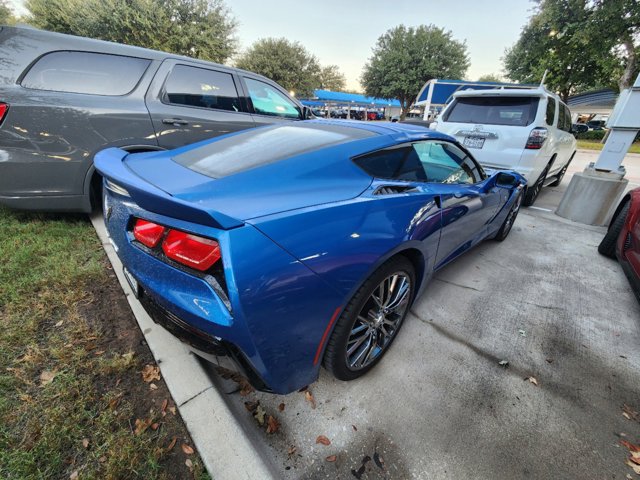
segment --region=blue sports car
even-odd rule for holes
[[[451,137],[414,125],[319,120],[254,129],[219,137],[171,151],[131,154],[113,147],[97,154],[94,164],[104,178],[104,216],[109,235],[124,266],[127,279],[151,317],[208,359],[229,359],[258,389],[284,394],[316,381],[321,364],[340,380],[356,379],[374,367],[394,341],[411,305],[435,271],[486,238],[505,239],[517,215],[526,181],[515,172],[495,172],[489,176],[466,150]]]

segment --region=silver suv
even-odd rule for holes
[[[0,203],[15,208],[52,211],[90,211],[99,195],[100,180],[93,167],[94,153],[107,147],[116,146],[131,152],[170,149],[231,132],[262,125],[311,117],[311,113],[275,82],[254,73],[156,51],[27,28],[0,27]]]

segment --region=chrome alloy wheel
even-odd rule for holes
[[[519,194],[514,202],[514,204],[509,212],[506,220],[504,228],[505,233],[508,233],[512,227],[515,220],[518,214],[521,204],[522,200],[522,196],[523,195]]]
[[[372,363],[376,358],[380,356],[397,332],[409,306],[411,289],[411,278],[405,272],[397,272],[390,275],[379,284],[365,302],[355,321],[347,340],[346,357],[348,367],[352,370],[360,370]]]

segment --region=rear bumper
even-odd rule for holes
[[[261,391],[272,392],[263,379],[251,366],[240,350],[232,344],[209,334],[192,326],[158,304],[145,289],[141,288],[139,294],[139,300],[145,310],[156,324],[161,326],[179,340],[184,343],[196,354],[212,363],[240,373],[247,378],[253,387]]]

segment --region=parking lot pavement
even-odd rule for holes
[[[303,392],[280,396],[259,393],[226,395],[227,401],[279,478],[352,478],[364,464],[364,478],[576,479],[624,478],[633,471],[624,464],[629,452],[619,445],[620,437],[640,443],[640,424],[622,416],[624,403],[640,411],[640,308],[618,264],[599,255],[596,249],[605,229],[579,226],[539,210],[526,209],[521,213],[509,238],[502,243],[487,241],[438,273],[412,311],[392,348],[378,366],[364,378],[350,383],[338,382],[323,372],[319,381],[309,387],[317,405],[314,410]],[[247,411],[243,402],[256,400],[281,423],[277,434],[266,434]],[[330,446],[315,442],[319,435],[328,437]],[[503,360],[510,362],[506,369],[498,364]]]

